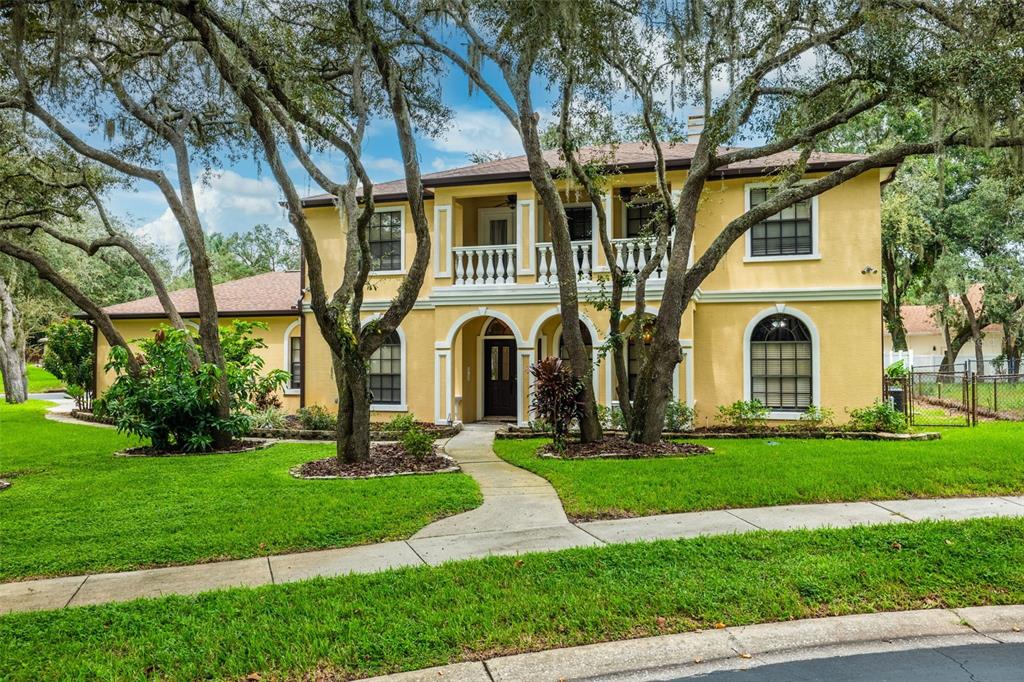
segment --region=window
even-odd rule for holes
[[[567,219],[570,237],[572,241],[588,240],[592,238],[593,218],[593,210],[590,204],[584,206],[566,207],[565,211]]]
[[[657,209],[657,204],[653,202],[649,202],[636,205],[627,205],[626,210],[626,237],[638,237],[651,222],[651,220],[655,217]]]
[[[812,199],[807,199],[786,208],[751,228],[749,239],[751,257],[765,257],[811,255],[815,253],[812,210]],[[753,208],[767,201],[776,190],[772,188],[756,188],[749,188],[749,207]]]
[[[802,411],[813,403],[812,339],[808,327],[800,320],[790,315],[776,314],[767,317],[758,322],[751,335],[750,346],[751,399],[757,399],[770,409],[794,411]]]
[[[387,338],[382,346],[370,356],[369,385],[373,404],[382,404],[397,405],[401,403],[401,340],[396,330]]]
[[[494,219],[489,221],[489,234],[490,240],[489,244],[494,245],[506,245],[510,243],[509,228],[509,221],[506,219]]]
[[[400,210],[378,211],[372,216],[369,231],[369,242],[374,271],[398,271],[402,269],[402,214]]]
[[[290,374],[289,388],[294,389],[301,389],[301,383],[302,340],[301,337],[291,337],[290,340],[289,364]]]

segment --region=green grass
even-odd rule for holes
[[[64,386],[63,382],[53,375],[42,368],[34,365],[27,365],[26,370],[29,393],[38,393],[63,390]]]
[[[557,490],[569,515],[576,518],[620,517],[715,509],[806,503],[905,498],[1020,494],[1024,487],[1024,424],[987,422],[973,428],[945,429],[939,441],[907,442],[783,439],[729,439],[698,441],[715,448],[714,454],[689,458],[565,461],[538,458],[534,452],[545,440],[498,440],[494,447],[499,457],[547,478]]]
[[[0,477],[12,480],[12,487],[0,493],[0,580],[49,575],[74,574],[267,555],[300,550],[354,545],[408,537],[432,520],[479,506],[482,499],[476,483],[463,474],[395,477],[360,481],[302,481],[289,476],[291,466],[331,454],[332,444],[281,444],[254,453],[160,458],[119,458],[111,453],[134,442],[110,429],[54,423],[42,417],[47,403],[32,401],[18,406],[0,405]]]
[[[0,618],[2,680],[77,679],[239,679],[254,671],[268,679],[295,678],[313,671],[345,678],[417,668],[494,655],[704,628],[720,623],[735,625],[819,616],[934,607],[1021,603],[1024,599],[1024,519],[997,519],[829,530],[752,534],[606,547],[481,560],[339,578],[49,612],[16,614]]]

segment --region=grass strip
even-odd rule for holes
[[[327,679],[345,679],[510,653],[711,627],[867,612],[1024,602],[1024,519],[990,519],[842,529],[751,534],[583,549],[518,557],[505,557],[283,585],[48,612],[16,614],[0,618],[0,679],[237,679],[256,671],[266,679],[294,678],[319,671]]]

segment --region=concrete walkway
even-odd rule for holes
[[[547,682],[572,680],[634,682],[688,678],[724,670],[746,669],[792,661],[963,646],[1014,644],[1024,642],[1024,606],[995,606],[854,615],[742,626],[596,644],[513,655],[373,678],[377,682],[427,682],[441,679],[450,682],[518,682],[524,680]],[[821,679],[805,677],[786,679]]]
[[[800,505],[673,514],[572,524],[567,519],[554,489],[545,479],[504,462],[492,452],[495,425],[471,425],[446,443],[446,449],[480,485],[485,501],[479,508],[432,523],[405,541],[176,567],[65,577],[0,584],[0,613],[52,609],[173,594],[190,594],[229,587],[285,583],[314,577],[373,572],[408,566],[437,565],[447,561],[609,544],[748,532],[759,530],[789,530],[934,520],[1024,516],[1024,497],[963,498]]]

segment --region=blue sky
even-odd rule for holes
[[[470,98],[465,76],[460,72],[451,71],[442,77],[443,99],[453,112],[447,130],[436,138],[419,138],[418,149],[424,173],[468,164],[467,154],[477,151],[497,151],[509,156],[523,153],[518,134],[485,95],[477,91]],[[282,196],[278,186],[264,165],[251,157],[215,169],[201,182],[200,169],[195,169],[197,204],[206,230],[228,233],[246,230],[259,223],[288,227],[286,217],[279,204]],[[173,250],[181,239],[179,229],[159,192],[152,185],[137,182],[134,189],[115,191],[108,196],[108,208],[140,233]],[[377,120],[370,125],[364,146],[364,162],[372,180],[385,181],[402,177],[401,157],[391,120]],[[322,192],[293,158],[288,165],[301,194],[314,194]],[[341,169],[344,160],[340,152],[332,152],[321,159],[330,167]],[[538,87],[535,106],[543,112],[549,110],[549,96]]]

